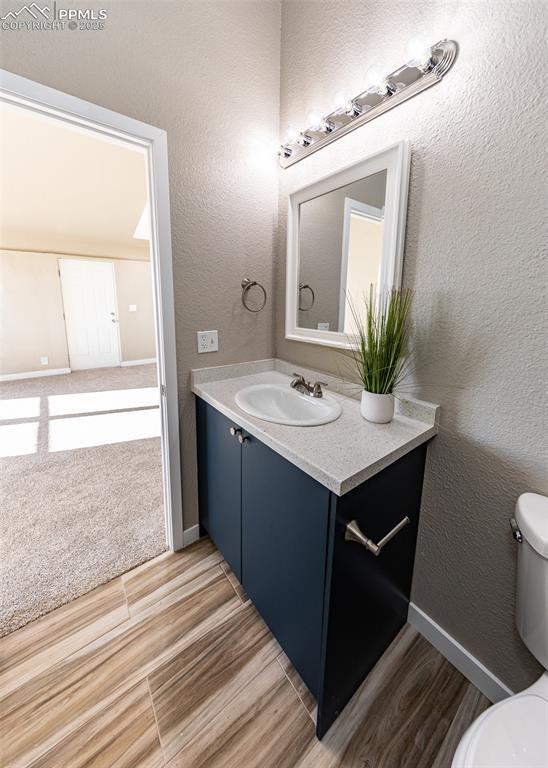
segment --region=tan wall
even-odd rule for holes
[[[70,367],[66,341],[61,288],[58,272],[58,255],[52,254],[0,250],[0,375]],[[114,264],[119,316],[122,361],[155,358],[155,333],[150,262],[123,260],[111,260]],[[48,365],[42,366],[39,359],[43,356],[49,357]],[[128,312],[129,303],[137,305],[137,312]]]
[[[156,357],[155,327],[151,267],[150,262],[123,260],[116,260],[115,265],[115,274],[122,357],[123,361],[148,359]],[[129,304],[137,306],[137,312],[129,312]]]
[[[548,493],[546,393],[546,172],[540,158],[545,157],[546,88],[531,90],[531,52],[542,50],[546,27],[545,2],[459,2],[448,0],[427,3],[368,0],[338,0],[311,4],[307,2],[284,2],[282,18],[281,130],[306,125],[306,112],[328,108],[330,95],[345,86],[352,93],[361,92],[366,67],[383,62],[389,70],[404,61],[407,41],[420,32],[433,42],[447,36],[459,41],[458,60],[442,82],[280,174],[280,254],[277,273],[277,354],[299,365],[336,372],[339,357],[327,348],[284,340],[286,194],[403,138],[411,140],[412,160],[404,265],[404,284],[416,290],[413,311],[416,373],[407,390],[442,405],[442,429],[429,448],[412,597],[416,603],[515,691],[532,681],[540,670],[518,636],[513,619],[517,549],[507,526],[518,494],[530,490]]]
[[[60,283],[57,271],[57,258],[46,254],[0,251],[0,375],[69,367]],[[40,365],[40,357],[46,355],[50,363],[46,366]]]
[[[0,67],[167,130],[168,135],[174,280],[183,467],[183,501],[185,529],[197,523],[197,487],[194,402],[189,389],[189,368],[268,357],[273,354],[273,266],[277,229],[278,166],[271,147],[278,135],[280,19],[280,3],[260,0],[208,0],[172,2],[117,2],[109,4],[109,20],[103,31],[56,32],[29,31],[2,33]],[[241,279],[247,275],[262,282],[269,294],[266,310],[252,315],[241,305]],[[196,330],[219,329],[219,353],[197,355]],[[20,8],[19,2],[1,2],[2,13]],[[103,5],[89,0],[86,6],[99,9]]]

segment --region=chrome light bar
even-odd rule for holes
[[[442,40],[429,48],[426,56],[418,60],[412,60],[388,75],[380,78],[359,95],[347,101],[347,103],[321,119],[317,125],[304,129],[296,138],[285,142],[278,151],[281,168],[287,168],[364,124],[440,81],[451,67],[457,57],[458,49],[457,42],[450,40]]]

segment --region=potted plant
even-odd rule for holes
[[[413,293],[410,289],[394,289],[383,293],[376,298],[373,284],[371,285],[368,299],[364,296],[365,310],[364,317],[350,298],[349,303],[356,328],[356,335],[349,338],[351,344],[350,357],[363,388],[361,396],[361,414],[366,420],[376,423],[387,423],[392,420],[394,413],[394,390],[405,374],[405,356],[408,338],[408,321]]]

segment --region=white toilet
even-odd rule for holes
[[[538,681],[525,690],[490,707],[468,728],[459,745],[452,763],[452,768],[548,768],[548,670],[545,671]],[[515,519],[511,520],[514,536],[520,544],[518,558],[516,623],[523,641],[546,670],[548,669],[548,498],[539,494],[527,493],[520,496],[516,505]]]

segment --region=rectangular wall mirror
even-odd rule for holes
[[[364,295],[369,293],[369,284],[374,284],[377,290],[400,287],[410,158],[408,142],[401,142],[291,194],[289,200],[286,290],[286,338],[338,347],[349,347],[348,337],[354,331],[349,299],[361,309]]]

